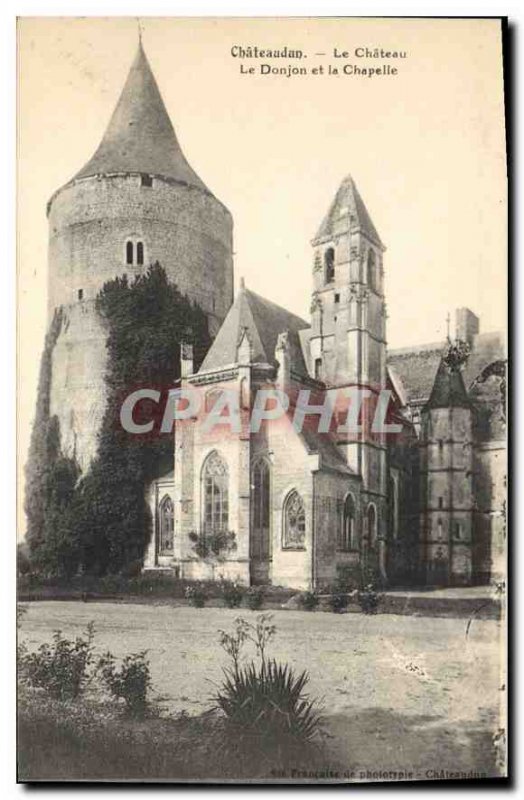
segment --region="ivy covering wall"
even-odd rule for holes
[[[27,492],[28,542],[34,562],[47,572],[73,574],[78,571],[95,574],[123,572],[142,560],[150,534],[151,522],[145,496],[146,485],[159,474],[173,467],[173,436],[159,433],[163,403],[153,406],[141,402],[134,416],[136,422],[142,416],[155,422],[152,434],[143,436],[127,433],[120,424],[121,403],[129,393],[140,388],[160,389],[164,398],[180,376],[180,342],[193,342],[196,368],[210,345],[207,318],[203,311],[179,292],[176,286],[168,281],[164,269],[157,263],[149,268],[146,274],[131,281],[125,276],[106,283],[96,299],[96,309],[107,324],[107,405],[98,440],[97,454],[86,475],[80,476],[76,464],[60,452],[58,422],[49,418],[49,397],[52,375],[52,352],[60,332],[61,316],[58,312],[48,334],[42,361],[37,409],[27,470]]]

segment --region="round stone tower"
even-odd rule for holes
[[[63,321],[53,354],[50,413],[59,416],[64,454],[75,456],[84,471],[96,453],[96,439],[105,408],[105,347],[106,333],[95,310],[95,298],[105,282],[125,273],[130,277],[143,273],[151,263],[158,261],[178,288],[201,306],[208,316],[210,329],[213,335],[225,317],[233,298],[232,217],[223,204],[210,192],[185,159],[141,43],[122,92],[99,147],[85,166],[50,198],[47,209],[49,224],[48,310],[50,322],[56,309],[62,307]]]

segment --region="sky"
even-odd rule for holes
[[[446,334],[446,315],[465,305],[480,317],[481,333],[506,328],[506,172],[501,49],[499,21],[472,19],[241,19],[141,18],[143,44],[187,160],[210,189],[230,210],[234,219],[235,283],[243,276],[248,287],[308,319],[312,279],[312,239],[343,177],[351,173],[386,248],[384,262],[388,316],[387,339],[391,348],[441,340]],[[18,446],[20,471],[25,463],[35,402],[39,363],[46,328],[47,242],[46,203],[53,192],[79,170],[96,149],[119,96],[137,47],[137,20],[114,18],[22,18],[18,24]],[[308,76],[241,74],[240,68],[258,67],[267,60],[233,58],[231,47],[300,48],[308,57],[300,62],[284,58],[270,62],[276,66],[307,66]],[[327,75],[328,66],[380,67],[385,63],[398,67],[398,75],[376,77]],[[358,59],[352,55],[357,47],[408,51],[406,60]],[[348,59],[335,58],[334,49],[351,53]],[[324,74],[310,74],[321,65]]]

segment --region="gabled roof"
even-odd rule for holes
[[[387,351],[387,364],[390,371],[394,373],[395,381],[400,381],[408,403],[424,404],[429,398],[446,344],[445,340],[444,341],[408,348]],[[503,335],[497,331],[476,335],[473,340],[471,353],[466,362],[463,369],[463,380],[468,389],[486,366],[495,361],[506,359],[504,339]]]
[[[440,362],[430,396],[427,403],[427,408],[432,409],[454,407],[462,407],[467,408],[472,405],[468,397],[461,371],[458,369],[451,369],[446,363],[443,358]]]
[[[237,362],[237,347],[246,331],[251,345],[251,363],[262,363],[276,365],[275,352],[278,334],[288,331],[292,367],[299,375],[308,376],[300,344],[299,331],[309,327],[308,322],[242,286],[198,372],[221,369]]]
[[[346,230],[353,229],[358,229],[371,240],[382,247],[382,243],[374,225],[352,177],[348,175],[342,182],[332,203],[314,239],[313,244],[330,239]]]
[[[142,173],[161,176],[207,191],[206,186],[195,173],[184,157],[152,71],[140,41],[137,52],[120,97],[101,142],[93,156],[75,176],[73,180],[101,174],[124,173]]]

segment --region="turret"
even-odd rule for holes
[[[422,411],[421,440],[422,517],[421,522],[421,557],[422,567],[427,582],[434,585],[467,584],[471,581],[472,562],[473,464],[472,408],[464,383],[454,348],[450,346],[441,360],[429,399]]]
[[[83,469],[87,468],[96,451],[97,435],[105,408],[106,333],[95,310],[95,299],[104,283],[126,273],[130,279],[145,272],[150,264],[158,261],[181,292],[199,304],[207,315],[211,334],[215,333],[233,301],[232,216],[187,162],[168,114],[141,42],[123,89],[100,144],[85,166],[52,196],[48,204],[49,234],[48,304],[50,321],[56,307],[63,307],[64,323],[53,354],[51,413],[59,415],[63,452],[75,455]]]

